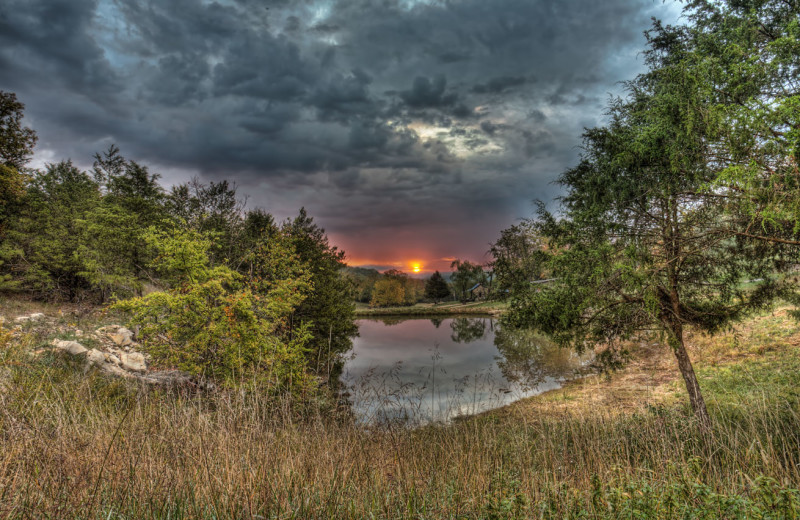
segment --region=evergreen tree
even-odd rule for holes
[[[691,23],[686,29],[687,36],[691,38],[693,66],[706,82],[710,117],[717,121],[718,129],[714,144],[715,156],[709,165],[717,174],[714,184],[718,203],[727,206],[728,216],[750,225],[728,227],[733,233],[765,240],[800,244],[800,171],[797,164],[800,151],[800,82],[797,77],[800,66],[800,3],[795,0],[693,0],[687,4],[686,14]]]
[[[426,282],[425,287],[425,297],[432,300],[436,303],[449,297],[451,293],[448,284],[442,275],[441,275],[437,269],[433,274]]]
[[[261,244],[253,253],[253,273],[245,277],[226,266],[212,266],[209,261],[210,238],[196,231],[177,228],[161,231],[152,226],[145,234],[145,239],[158,252],[153,265],[166,290],[116,303],[115,307],[132,313],[132,323],[140,326],[144,347],[158,362],[179,368],[195,375],[213,378],[229,386],[256,385],[259,389],[305,391],[309,382],[306,357],[307,344],[311,337],[307,326],[289,327],[291,314],[309,293],[311,276],[292,248],[291,240],[283,234]]]
[[[350,285],[341,273],[344,263],[345,253],[330,245],[323,229],[315,224],[302,207],[298,216],[294,219],[285,223],[281,228],[288,236],[301,262],[307,265],[311,276],[312,289],[309,295],[297,308],[292,318],[295,326],[308,326],[312,336],[309,346],[309,354],[320,367],[324,366],[329,367],[337,361],[340,355],[348,351],[352,346],[352,338],[357,335],[358,329],[354,321],[355,307],[350,295]]]
[[[9,92],[0,91],[0,165],[20,172],[33,152],[33,148],[37,140],[36,133],[31,129],[22,125],[24,105],[17,100],[16,94]]]
[[[536,231],[553,245],[547,267],[558,281],[543,288],[529,284],[515,289],[507,324],[537,327],[560,343],[580,350],[595,345],[611,346],[608,359],[621,340],[655,331],[661,334],[677,359],[697,420],[706,427],[710,420],[685,344],[685,326],[712,333],[752,310],[767,306],[776,296],[789,294],[790,287],[778,273],[797,260],[797,251],[784,244],[770,244],[736,233],[737,222],[727,218],[722,207],[707,189],[715,179],[712,165],[717,126],[709,116],[707,85],[693,66],[684,32],[657,25],[649,35],[649,48],[645,55],[650,70],[626,85],[628,96],[611,104],[609,125],[586,131],[581,164],[561,175],[559,182],[566,190],[559,219],[541,209]],[[759,280],[752,289],[742,286],[747,280]]]
[[[6,241],[6,231],[19,212],[22,199],[25,192],[23,175],[21,171],[32,153],[37,137],[33,130],[22,125],[24,105],[18,101],[14,93],[0,91],[0,265],[3,271],[0,275],[0,289],[14,289],[17,285],[8,271],[10,266],[2,265],[19,256],[19,249],[13,244]]]
[[[142,284],[147,278],[146,268],[152,257],[152,253],[143,237],[143,232],[151,226],[162,224],[166,217],[164,189],[158,184],[158,174],[150,174],[147,168],[121,156],[117,147],[112,145],[103,155],[95,154],[94,171],[95,179],[105,190],[101,203],[88,217],[86,223],[86,240],[80,252],[86,264],[85,276],[99,292],[101,302],[113,292],[118,292],[119,296],[132,293],[141,294]]]
[[[191,228],[202,233],[211,233],[215,235],[214,245],[209,252],[214,263],[219,264],[232,263],[237,265],[241,258],[236,257],[242,253],[240,246],[240,236],[244,228],[243,224],[245,201],[237,197],[237,186],[225,180],[203,184],[196,178],[188,183],[173,187],[167,198],[166,205],[171,216]]]
[[[86,265],[80,252],[86,241],[86,223],[101,201],[99,185],[86,173],[79,170],[69,160],[48,165],[45,171],[35,173],[28,187],[19,216],[10,230],[8,238],[16,253],[9,261],[12,271],[21,282],[21,286],[49,298],[65,298],[74,301],[84,296],[92,289],[92,285],[85,275]]]

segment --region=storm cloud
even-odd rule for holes
[[[551,200],[558,192],[550,181],[576,160],[582,128],[600,123],[608,96],[641,69],[642,34],[653,15],[674,22],[679,7],[649,0],[491,0],[416,1],[316,0],[173,0],[7,0],[0,5],[0,89],[15,92],[26,105],[27,121],[41,136],[34,164],[68,158],[87,165],[93,154],[116,142],[126,156],[149,165],[169,182],[180,182],[196,175],[206,180],[234,179],[250,202],[284,218],[304,205],[355,263],[389,264],[419,259],[434,268],[445,268],[445,256],[480,260],[501,229],[529,214],[531,199]]]

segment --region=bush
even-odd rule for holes
[[[310,336],[306,326],[289,330],[289,319],[293,311],[304,299],[310,288],[310,277],[285,238],[280,233],[254,251],[255,267],[250,275],[245,276],[225,266],[211,267],[208,254],[212,242],[209,237],[196,232],[177,229],[164,232],[151,227],[145,239],[158,252],[153,266],[168,286],[168,290],[119,302],[112,307],[133,313],[131,325],[139,325],[144,347],[156,363],[178,368],[196,375],[213,378],[228,386],[254,384],[293,388],[303,385],[307,380],[303,355]]]

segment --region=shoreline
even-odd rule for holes
[[[387,316],[398,317],[419,317],[423,318],[431,316],[436,317],[459,316],[470,315],[475,316],[498,317],[505,312],[507,305],[501,302],[475,302],[466,304],[442,304],[438,306],[430,304],[417,304],[412,306],[398,307],[374,308],[360,305],[356,305],[355,314],[357,319],[363,318]]]

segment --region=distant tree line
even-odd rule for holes
[[[93,169],[84,172],[67,159],[38,170],[25,168],[36,141],[35,132],[20,125],[24,108],[13,93],[0,92],[0,290],[52,301],[110,303],[131,312],[132,322],[140,326],[143,344],[158,362],[228,382],[255,381],[277,388],[308,386],[314,373],[329,375],[339,355],[349,349],[356,330],[350,284],[341,274],[345,254],[329,244],[324,231],[301,209],[297,217],[280,223],[262,209],[247,209],[229,181],[203,183],[197,180],[165,189],[147,167],[123,156],[115,145],[94,157]]]
[[[466,261],[454,260],[451,265],[452,271],[449,283],[439,271],[435,271],[428,279],[424,280],[410,277],[407,273],[394,269],[381,273],[376,270],[356,267],[348,267],[345,272],[353,287],[352,293],[355,300],[376,307],[408,306],[425,301],[436,304],[449,299],[465,302],[476,299],[475,293],[470,291],[477,285],[487,285],[487,290],[483,297],[497,297],[492,291],[491,274],[487,275],[483,266]]]

